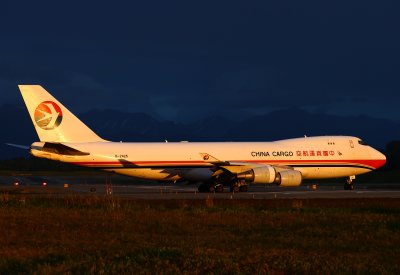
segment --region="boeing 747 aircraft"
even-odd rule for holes
[[[352,180],[358,175],[372,171],[384,165],[386,161],[385,156],[355,136],[327,136],[296,138],[271,142],[192,142],[132,143],[106,141],[97,135],[43,88],[38,85],[18,85],[40,140],[31,145],[30,152],[33,156],[88,167],[96,168],[133,177],[161,181],[179,181],[200,182],[199,191],[208,192],[223,192],[223,185],[228,185],[233,192],[246,192],[249,184],[275,184],[281,186],[299,186],[303,179],[347,178],[344,189],[353,189]]]

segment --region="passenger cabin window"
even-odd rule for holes
[[[361,146],[362,145],[368,146],[368,144],[362,140],[358,140],[358,142]]]

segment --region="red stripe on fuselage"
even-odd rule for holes
[[[321,163],[325,165],[328,164],[337,164],[362,165],[370,167],[376,169],[382,166],[386,163],[386,160],[378,159],[366,159],[362,160],[358,159],[359,160],[258,160],[237,160],[229,161],[235,163],[259,163],[272,165],[276,164],[294,166],[297,164],[307,165],[305,164],[314,165]],[[212,165],[212,163],[201,161],[138,161],[132,162],[127,160],[126,163],[133,165],[137,165],[137,167],[148,165],[161,166],[187,166],[196,164],[201,165]],[[73,162],[72,164],[84,166],[113,166],[123,167],[125,163],[118,161],[109,161],[105,162],[100,161],[96,162]]]

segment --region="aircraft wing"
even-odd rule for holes
[[[241,162],[232,162],[220,160],[207,153],[200,153],[204,161],[214,165],[215,167],[215,171],[212,176],[215,178],[228,179],[230,180],[234,178],[248,182],[263,184],[275,183],[284,186],[297,186],[301,184],[302,178],[301,172],[293,169],[292,167],[259,163]]]
[[[277,165],[270,165],[258,163],[242,162],[235,162],[223,161],[218,159],[207,153],[200,153],[201,157],[202,155],[203,160],[218,167],[226,170],[232,173],[238,173],[245,172],[252,169],[256,167],[271,166],[272,166],[277,170],[293,170],[293,168],[289,166]]]
[[[218,166],[225,165],[229,165],[229,162],[223,161],[220,160],[207,153],[200,153],[201,156],[204,161],[211,164]]]

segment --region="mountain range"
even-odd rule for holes
[[[392,120],[375,118],[367,116],[342,116],[308,112],[297,108],[281,110],[241,120],[235,120],[228,117],[220,117],[214,116],[192,123],[184,124],[166,120],[164,121],[158,120],[144,113],[132,113],[113,110],[93,110],[77,115],[80,119],[103,138],[108,140],[117,141],[152,142],[159,141],[163,142],[186,141],[270,141],[303,136],[330,135],[348,135],[360,137],[368,143],[378,149],[384,150],[386,145],[391,141],[400,140],[400,123]],[[26,151],[4,145],[4,143],[11,143],[25,145],[29,145],[38,139],[26,109],[4,104],[0,109],[0,116],[4,118],[0,139],[0,159],[5,159],[28,156]]]

